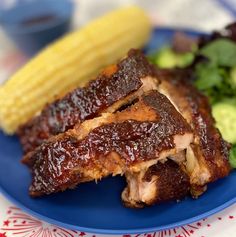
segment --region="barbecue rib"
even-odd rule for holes
[[[165,163],[159,162],[146,170],[136,173],[131,173],[127,172],[125,176],[128,184],[122,193],[122,199],[126,207],[141,208],[147,205],[151,205],[165,201],[174,200],[179,200],[183,198],[188,195],[190,187],[189,177],[186,172],[181,169],[178,164],[171,160],[167,160]]]
[[[113,112],[123,105],[134,99],[143,93],[143,91],[148,91],[152,89],[156,89],[158,83],[155,76],[156,74],[156,70],[147,60],[139,50],[130,50],[127,57],[122,60],[116,65],[109,66],[98,76],[96,80],[91,81],[85,88],[80,88],[76,89],[64,97],[45,107],[41,114],[37,116],[23,126],[17,131],[23,148],[24,154],[35,149],[38,146],[48,139],[50,136],[62,133],[74,127],[74,125],[82,122],[87,119],[91,119],[99,115],[104,112]]]
[[[86,121],[67,132],[51,138],[33,151],[27,154],[24,161],[31,166],[33,178],[30,193],[31,196],[38,196],[52,193],[75,187],[78,183],[94,180],[98,180],[109,175],[115,175],[127,173],[134,174],[145,171],[159,160],[164,160],[169,156],[174,155],[187,148],[192,141],[193,137],[190,127],[165,96],[155,91],[150,91],[144,95],[135,103],[121,112],[111,113],[106,113],[101,116],[91,120]]]
[[[189,82],[191,76],[187,70],[158,70],[158,78],[160,82],[158,89],[159,92],[165,94],[175,107],[192,127],[194,135],[194,141],[187,147],[186,151],[183,151],[169,157],[169,160],[163,164],[159,162],[151,167],[146,171],[137,172],[135,174],[127,172],[125,173],[128,185],[122,194],[122,200],[126,206],[139,208],[146,205],[150,205],[164,201],[182,199],[190,190],[193,197],[197,197],[205,191],[207,183],[212,182],[229,174],[230,168],[228,160],[229,146],[222,138],[219,132],[214,125],[214,119],[212,118],[210,106],[206,97],[193,87]]]
[[[190,125],[192,127],[194,134],[194,142],[187,148],[186,155],[186,170],[190,177],[191,188],[191,192],[194,197],[196,197],[206,190],[206,184],[228,175],[230,171],[230,166],[228,161],[229,151],[229,144],[225,141],[223,139],[218,130],[215,126],[215,122],[211,114],[211,108],[207,98],[196,89],[188,82],[190,81],[189,74],[182,70],[160,70],[158,73],[158,77],[161,82],[158,90],[169,98],[169,99],[175,106]]]
[[[131,50],[126,58],[122,60],[117,64],[107,68],[93,81],[85,88],[77,89],[67,95],[63,98],[47,106],[40,115],[36,117],[18,131],[26,154],[22,161],[29,166],[33,177],[30,192],[31,197],[63,191],[68,188],[73,188],[80,183],[100,179],[109,175],[126,175],[127,185],[122,194],[122,200],[127,207],[141,207],[168,200],[178,200],[186,196],[190,191],[193,197],[197,197],[205,191],[207,183],[214,181],[229,174],[230,168],[228,160],[229,152],[229,146],[222,138],[219,132],[214,125],[214,120],[211,115],[211,109],[206,97],[199,92],[188,82],[190,78],[186,70],[155,70],[138,50]]]

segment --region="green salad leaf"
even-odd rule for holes
[[[213,104],[225,99],[228,98],[236,97],[236,44],[228,39],[218,39],[209,43],[201,49],[199,50],[198,55],[202,55],[208,59],[207,61],[197,63],[194,69],[195,70],[196,78],[195,85],[198,89],[203,91],[209,98],[211,103]]]
[[[218,68],[215,64],[207,63],[201,63],[195,66],[195,71],[197,78],[197,79],[195,82],[196,87],[200,90],[205,90],[213,87],[214,86],[219,86],[222,82],[223,79]]]
[[[201,54],[205,56],[213,63],[219,66],[230,67],[232,67],[236,65],[236,44],[230,40],[226,39],[217,39],[203,47],[199,52]]]

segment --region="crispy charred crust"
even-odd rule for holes
[[[196,156],[197,157],[206,164],[211,175],[209,182],[215,181],[216,179],[227,176],[230,171],[230,166],[228,161],[230,145],[223,139],[219,131],[215,126],[215,122],[211,112],[211,107],[208,101],[207,97],[197,90],[193,85],[188,82],[192,76],[189,71],[179,70],[161,70],[158,72],[158,76],[160,79],[167,80],[171,83],[177,88],[176,93],[179,93],[179,96],[185,97],[189,106],[191,110],[191,114],[190,123],[192,127],[197,138],[197,142],[194,143],[192,147]]]
[[[153,204],[165,201],[176,200],[180,200],[184,198],[184,197],[188,195],[190,188],[190,183],[189,176],[180,168],[178,164],[171,160],[166,161],[168,162],[163,163],[159,163],[155,165],[151,166],[145,174],[143,181],[147,182],[151,181],[153,176],[157,176],[157,180],[156,183],[157,187],[157,191],[156,195],[153,199],[152,204]]]
[[[156,121],[138,121],[132,119],[132,107],[135,108],[136,104],[129,108],[130,112],[130,119],[114,123],[112,122],[98,127],[92,130],[86,137],[78,141],[76,131],[70,132],[70,130],[66,133],[52,138],[48,142],[44,143],[34,151],[29,159],[35,160],[32,170],[33,174],[33,180],[30,192],[32,196],[36,196],[64,190],[64,189],[75,185],[80,182],[91,179],[85,176],[83,172],[89,170],[98,171],[102,174],[99,178],[111,174],[114,170],[104,170],[104,166],[105,162],[110,163],[114,160],[114,152],[118,158],[118,162],[120,169],[128,169],[133,166],[154,159],[159,156],[161,152],[175,148],[174,135],[181,135],[192,132],[190,127],[165,96],[156,91],[152,91],[143,96],[140,102],[145,106],[149,107],[157,113]],[[77,176],[74,175],[77,171]],[[125,111],[119,112],[124,113]]]
[[[155,76],[156,70],[151,64],[150,65],[144,55],[138,50],[130,50],[127,57],[122,60],[116,65],[111,66],[104,70],[96,79],[92,81],[85,87],[76,89],[65,96],[64,98],[60,99],[45,107],[40,115],[35,117],[17,131],[25,154],[41,144],[51,136],[64,132],[72,128],[76,123],[80,123],[86,119],[91,119],[98,115],[117,101],[123,99],[133,92],[138,90],[142,85],[141,78],[148,76]]]

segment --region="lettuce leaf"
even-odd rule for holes
[[[232,41],[228,39],[218,39],[208,44],[201,49],[199,53],[203,55],[208,58],[211,62],[212,63],[219,66],[230,67],[232,67],[236,65],[236,44]]]

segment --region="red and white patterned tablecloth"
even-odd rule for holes
[[[193,28],[204,31],[209,31],[213,29],[221,28],[228,23],[235,19],[236,5],[236,0],[150,0],[74,0],[76,4],[74,23],[75,28],[79,27],[93,18],[98,16],[109,10],[121,5],[134,4],[138,4],[148,11],[154,24],[156,25]],[[81,236],[90,237],[100,237],[105,235],[100,235],[81,232],[73,230],[69,230],[49,224],[30,216],[11,203],[4,197],[0,193],[0,237],[77,237]],[[131,235],[125,235],[122,237],[216,237],[236,237],[236,204],[213,216],[188,225],[173,229],[155,233],[151,233]],[[25,62],[27,58],[15,48],[6,36],[0,30],[0,84],[9,78],[9,75],[13,73],[17,68]],[[0,5],[2,2],[12,4],[16,0],[0,0]]]

